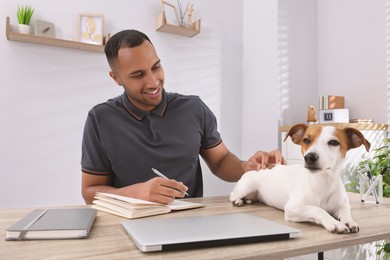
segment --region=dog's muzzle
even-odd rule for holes
[[[306,168],[314,170],[317,169],[319,169],[317,164],[319,157],[317,153],[309,153],[304,156],[305,166]]]

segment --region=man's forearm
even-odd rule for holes
[[[82,190],[82,195],[86,204],[92,204],[94,197],[97,192],[102,192],[111,193],[119,195],[122,195],[119,188],[115,188],[111,186],[101,185],[97,185],[95,186],[91,186],[87,187]]]
[[[225,181],[231,182],[235,182],[238,181],[245,172],[245,164],[246,162],[241,160],[235,155],[233,153],[229,152],[223,158],[217,168],[213,170],[213,173],[220,178]]]

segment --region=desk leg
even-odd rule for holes
[[[324,252],[319,252],[318,255],[318,260],[324,260]]]

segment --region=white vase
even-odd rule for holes
[[[31,27],[30,25],[22,24],[18,24],[18,27],[17,28],[19,33],[24,34],[30,34],[31,32]]]

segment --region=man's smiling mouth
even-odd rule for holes
[[[153,94],[151,95],[156,94],[157,94],[159,90],[159,88],[158,88],[153,91],[147,91],[144,93],[149,94]]]

